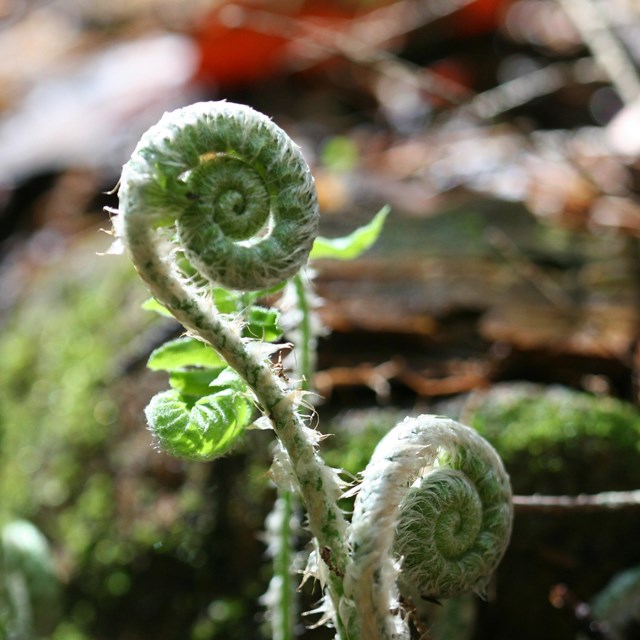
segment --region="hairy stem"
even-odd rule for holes
[[[291,569],[292,556],[291,537],[292,533],[291,528],[292,508],[293,494],[287,491],[280,496],[283,505],[283,509],[280,532],[281,542],[280,554],[276,560],[277,574],[281,577],[283,584],[279,606],[280,610],[280,627],[282,640],[292,640],[294,636],[294,627],[293,604],[294,592],[292,588]]]
[[[337,575],[343,574],[347,563],[347,548],[345,539],[346,521],[337,504],[341,491],[337,474],[323,463],[317,452],[313,435],[297,411],[295,396],[282,382],[267,363],[249,351],[244,340],[216,311],[210,300],[189,290],[174,272],[171,263],[160,258],[154,250],[156,240],[143,216],[130,216],[125,218],[123,228],[128,246],[141,277],[146,281],[153,295],[166,305],[179,322],[214,348],[253,390],[260,405],[289,456],[297,479],[300,492],[308,512],[309,526],[319,545],[330,549],[333,564],[336,569],[330,581],[330,593],[336,603],[342,591],[342,584]]]
[[[295,599],[296,593],[293,574],[290,566],[293,555],[292,542],[293,535],[292,528],[292,515],[297,501],[294,493],[284,488],[277,486],[278,496],[277,501],[282,511],[277,534],[279,538],[278,552],[273,561],[274,573],[279,583],[279,600],[275,605],[277,611],[272,614],[278,618],[272,622],[273,639],[292,640],[294,636],[295,619],[293,613],[295,609]],[[309,390],[312,372],[311,357],[311,338],[309,308],[305,285],[299,272],[294,277],[293,281],[296,293],[297,309],[300,313],[300,320],[299,327],[301,335],[297,350],[300,359],[297,375],[300,379],[299,387],[305,391]]]
[[[272,559],[273,575],[263,601],[267,608],[269,625],[272,640],[292,640],[295,636],[295,586],[292,579],[292,564],[294,557],[292,538],[293,529],[292,520],[294,516],[293,502],[293,493],[289,491],[280,491],[267,520],[266,525],[266,538],[268,545],[268,552]]]

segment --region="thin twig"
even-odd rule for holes
[[[605,71],[620,97],[626,103],[631,102],[640,96],[640,79],[630,56],[612,30],[606,14],[598,8],[592,0],[557,0],[579,32],[584,42],[604,72]]]
[[[476,95],[463,109],[483,120],[490,120],[505,112],[525,104],[539,97],[550,94],[566,86],[569,81],[581,84],[600,82],[606,79],[606,74],[595,64],[591,58],[582,58],[573,62],[557,62],[514,78]]]
[[[551,512],[563,515],[569,512],[582,512],[616,510],[632,508],[640,508],[640,489],[631,491],[614,491],[595,494],[581,494],[574,496],[517,495],[513,497],[514,507],[517,513],[537,512]]]

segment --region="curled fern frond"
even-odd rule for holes
[[[251,420],[253,409],[252,400],[243,382],[227,368],[213,382],[209,394],[202,397],[189,396],[174,388],[154,396],[144,411],[149,428],[153,434],[159,447],[176,457],[194,460],[211,460],[227,453],[239,440]]]
[[[364,474],[362,485],[355,504],[350,540],[354,556],[347,577],[346,590],[353,600],[360,622],[361,636],[372,639],[407,638],[407,629],[402,621],[388,616],[398,592],[406,599],[450,597],[471,591],[482,594],[508,543],[511,531],[512,511],[510,483],[501,461],[493,448],[475,430],[443,417],[424,415],[401,422],[379,443]]]
[[[166,239],[177,244],[200,277],[227,288],[247,291],[269,288],[293,276],[305,263],[317,232],[318,208],[313,179],[299,149],[288,136],[267,117],[246,106],[224,102],[202,102],[168,113],[143,135],[128,163],[124,166],[119,194],[126,244],[136,243],[134,220],[141,218],[151,227],[160,230],[170,228],[174,235],[164,234]]]
[[[498,455],[475,431],[444,418],[426,416],[404,421],[382,440],[367,467],[350,528],[339,503],[344,489],[338,472],[324,464],[318,453],[318,435],[308,427],[300,408],[300,392],[272,364],[258,341],[280,336],[277,314],[255,306],[261,291],[277,288],[295,275],[308,259],[317,230],[318,208],[312,177],[299,149],[271,120],[246,106],[223,102],[194,104],[166,115],[143,136],[122,173],[116,230],[155,299],[184,325],[189,335],[153,352],[150,365],[169,372],[172,390],[154,397],[146,411],[148,424],[163,447],[182,458],[210,459],[229,451],[247,426],[254,405],[260,409],[279,439],[287,472],[287,487],[300,492],[326,580],[327,600],[322,609],[330,614],[340,640],[387,640],[407,637],[408,630],[401,618],[390,615],[400,593],[406,598],[441,597],[468,590],[481,592],[503,553],[510,533],[512,512],[509,482]],[[367,248],[376,238],[386,214],[383,210],[365,230],[353,234],[344,242],[321,242],[315,256],[350,258]]]

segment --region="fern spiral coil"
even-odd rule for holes
[[[312,176],[298,146],[270,119],[247,106],[224,102],[202,102],[168,113],[143,135],[128,163],[124,166],[119,190],[120,210],[124,215],[124,233],[128,246],[135,244],[135,220],[142,219],[159,232],[174,233],[186,257],[200,275],[220,286],[244,291],[270,288],[291,277],[305,264],[317,231],[318,205]]]
[[[318,205],[313,180],[299,148],[269,119],[246,106],[223,102],[198,103],[167,114],[143,136],[122,172],[116,230],[151,292],[195,338],[211,346],[240,379],[234,382],[224,370],[208,383],[214,393],[194,403],[180,393],[161,394],[148,411],[163,429],[170,449],[195,460],[225,453],[241,430],[254,403],[260,408],[277,435],[288,460],[293,486],[301,494],[320,558],[324,561],[328,596],[327,613],[332,617],[340,640],[396,640],[409,638],[406,623],[392,613],[399,597],[446,597],[463,590],[481,592],[504,551],[510,534],[512,510],[509,480],[495,451],[475,431],[444,418],[428,416],[405,420],[382,439],[366,469],[350,526],[339,504],[345,488],[336,470],[325,465],[317,452],[318,434],[308,427],[303,412],[299,411],[300,392],[273,369],[266,349],[243,333],[237,317],[220,312],[215,300],[218,288],[263,292],[293,277],[306,262],[318,229]],[[455,496],[456,509],[451,512],[441,492]],[[216,432],[213,445],[206,431]]]
[[[389,432],[378,445],[365,472],[355,505],[350,538],[352,557],[345,588],[359,613],[361,636],[372,640],[408,638],[406,624],[398,617],[389,616],[399,592],[405,599],[450,597],[468,592],[483,593],[490,577],[503,555],[509,540],[513,513],[509,479],[499,457],[491,445],[472,429],[447,418],[425,415],[406,419]]]

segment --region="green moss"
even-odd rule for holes
[[[640,413],[631,405],[612,398],[596,396],[560,387],[542,387],[530,384],[498,385],[493,390],[470,401],[464,418],[494,445],[503,458],[511,474],[515,492],[579,493],[636,488],[640,483],[637,460],[640,447]]]
[[[574,493],[634,489],[640,486],[638,455],[640,451],[640,412],[632,405],[613,398],[597,396],[560,387],[547,387],[525,383],[497,385],[488,392],[471,396],[462,407],[451,404],[445,407],[432,407],[431,412],[444,413],[477,429],[498,451],[506,465],[517,493]],[[363,469],[379,439],[404,417],[405,413],[389,410],[348,411],[334,419],[327,429],[334,436],[325,441],[326,457],[330,464],[354,475]]]
[[[124,632],[163,638],[188,637],[190,626],[207,606],[197,593],[212,593],[217,575],[231,575],[232,556],[227,546],[222,553],[213,553],[211,548],[223,548],[217,537],[228,539],[227,525],[246,523],[248,510],[246,495],[237,495],[239,473],[235,467],[213,483],[214,467],[178,462],[154,450],[144,423],[143,408],[153,394],[166,383],[166,374],[147,372],[142,361],[134,372],[123,373],[122,365],[139,352],[140,340],[155,323],[167,321],[139,308],[149,294],[125,257],[95,255],[104,248],[105,240],[93,232],[89,238],[68,251],[52,268],[36,275],[4,320],[0,349],[0,524],[19,517],[34,521],[47,537],[66,582],[64,623],[51,637],[57,640],[73,640],[96,636],[96,629],[105,637],[120,637]],[[262,550],[252,530],[249,545],[243,533],[233,539],[243,543],[243,561]],[[225,513],[232,494],[234,503],[242,506],[237,515]],[[154,611],[167,611],[148,620],[150,597],[156,603]],[[262,506],[261,492],[254,486],[253,498]],[[238,588],[229,586],[229,592],[245,601]],[[263,461],[261,473],[263,492],[266,467]],[[174,607],[177,597],[184,598],[184,606]],[[253,602],[256,593],[250,593],[245,602]]]
[[[640,415],[633,406],[611,398],[594,396],[558,387],[547,389],[526,385],[518,385],[502,390],[496,388],[474,412],[472,422],[474,426],[493,439],[505,456],[535,443],[561,442],[581,437],[610,438],[616,443],[639,450]]]
[[[115,362],[114,344],[127,344],[143,325],[142,320],[135,321],[130,309],[136,305],[131,270],[123,261],[105,257],[98,267],[91,265],[89,260],[96,260],[95,254],[76,253],[34,282],[21,302],[10,314],[0,339],[0,430],[2,434],[0,477],[2,496],[0,503],[0,519],[16,513],[29,515],[44,507],[57,509],[76,494],[80,477],[84,478],[83,462],[79,453],[90,454],[103,445],[118,419],[117,399],[108,390],[105,383],[112,373]],[[112,311],[117,308],[123,312],[121,318]]]

